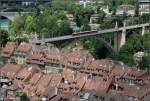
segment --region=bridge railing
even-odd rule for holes
[[[91,35],[89,34],[75,35],[76,36],[72,35],[58,36],[56,37],[48,38],[37,40],[32,40],[38,43],[45,42],[51,42],[55,41],[64,40],[75,38],[83,37],[90,36],[98,35],[99,34],[100,35],[101,34],[113,32],[122,31],[124,27],[120,27],[118,28],[113,28],[109,29],[101,30],[98,31],[97,34],[92,35],[91,33]],[[134,25],[130,26],[126,26],[127,31],[129,29],[140,28],[144,26],[150,26],[150,24],[149,23],[145,23],[145,24]]]

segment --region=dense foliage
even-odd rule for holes
[[[7,31],[0,29],[0,46],[2,46],[9,40],[9,36]]]
[[[104,0],[105,4],[108,5],[109,5],[109,11],[112,12],[113,15],[115,15],[118,7],[120,5],[127,5],[128,4],[136,6],[138,5],[138,0]],[[136,9],[137,12],[136,13],[138,12],[138,6]]]
[[[23,93],[20,97],[20,101],[29,101],[29,99],[26,94],[27,93]]]
[[[141,68],[149,68],[149,60],[150,56],[149,51],[150,46],[149,42],[150,34],[148,34],[148,33],[143,36],[140,35],[140,34],[134,33],[136,34],[133,34],[130,36],[129,37],[127,40],[126,44],[122,47],[118,55],[116,56],[107,56],[110,57],[113,59],[117,59],[116,60],[122,61],[127,64],[131,66],[137,66],[137,65]],[[138,64],[136,63],[134,58],[134,54],[138,52],[144,52],[145,54],[142,59]]]

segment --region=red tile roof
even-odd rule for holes
[[[142,87],[134,85],[124,85],[123,94],[125,96],[133,97],[141,99],[142,98],[146,95],[147,95],[149,91],[148,91],[147,87]]]
[[[121,77],[125,75],[123,74],[126,74],[129,70],[130,69],[126,66],[116,65],[115,66],[111,73],[112,76],[116,76]]]
[[[10,57],[13,53],[16,47],[16,44],[13,42],[7,42],[6,46],[3,48],[1,55],[3,57]]]
[[[29,52],[32,48],[32,44],[25,44],[27,43],[23,44],[25,43],[19,45],[19,46],[16,50],[16,52],[25,52],[23,53]]]
[[[27,81],[31,78],[32,74],[33,73],[29,71],[28,68],[23,68],[22,71],[21,69],[17,75],[18,78],[22,79],[22,81]]]
[[[7,64],[3,66],[0,70],[1,74],[5,76],[6,77],[10,78],[11,79],[15,78],[15,74],[16,76],[18,72],[22,69],[22,65],[14,64]]]
[[[36,93],[36,94],[40,96],[41,95],[45,92],[46,89],[52,78],[52,76],[48,74],[46,74],[42,76],[38,82],[36,86],[36,90],[37,88]]]
[[[60,83],[62,79],[62,76],[59,74],[52,74],[52,78],[50,84],[51,87],[57,87]]]
[[[81,50],[77,51],[74,51],[70,53],[67,54],[65,59],[68,61],[73,62],[79,63],[84,62],[91,58],[93,59],[93,58],[89,52],[85,50]]]
[[[143,76],[149,72],[145,70],[139,70],[135,68],[134,68],[132,69],[128,72],[127,72],[126,76],[132,76],[138,78]]]
[[[87,80],[85,84],[85,87],[82,89],[89,90],[93,90],[99,92],[105,92],[105,94],[108,90],[111,83],[112,85],[112,80],[104,80],[104,78],[103,77],[99,77],[97,78],[94,80],[95,79],[89,80]]]
[[[47,62],[52,60],[53,59],[60,61],[63,59],[63,55],[65,55],[58,49],[54,49],[52,50],[48,52],[47,51],[46,58]]]
[[[37,73],[35,73],[31,79],[30,78],[29,84],[35,86],[43,75],[43,73],[39,72]]]
[[[44,65],[45,59],[45,54],[40,52],[35,52],[34,54],[29,56],[28,58],[27,56],[27,63],[39,64]]]
[[[95,60],[91,62],[91,64],[86,68],[90,68],[96,70],[102,70],[107,72],[111,72],[111,70],[112,70],[114,66],[113,62],[112,62],[108,60]]]

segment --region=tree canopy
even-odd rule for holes
[[[144,69],[148,68],[149,64],[149,58],[150,60],[149,55],[150,55],[149,50],[150,43],[149,42],[150,34],[146,34],[143,36],[142,36],[139,34],[133,33],[135,34],[133,34],[130,36],[129,37],[127,40],[127,42],[123,46],[120,51],[118,55],[116,56],[107,56],[110,57],[113,59],[116,59],[120,61],[122,61],[127,64],[131,66],[135,66],[137,65],[134,59],[134,54],[138,52],[144,52],[145,55],[143,56],[142,61],[138,61],[140,62],[138,63],[140,68]]]
[[[9,39],[9,35],[7,31],[0,29],[0,45],[4,45]]]

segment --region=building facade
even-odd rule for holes
[[[145,13],[150,13],[150,0],[139,0],[139,11],[141,15]]]

